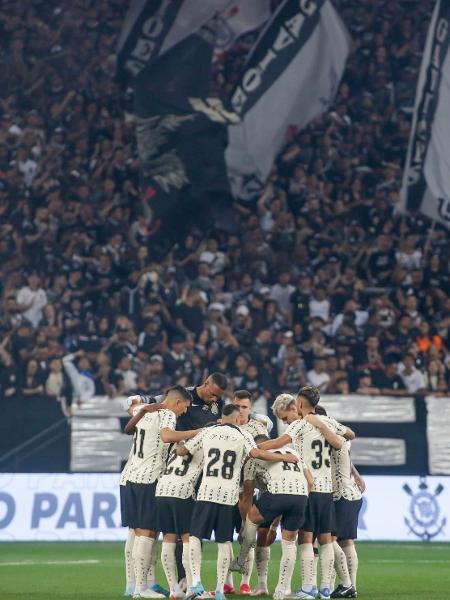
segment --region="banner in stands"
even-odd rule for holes
[[[142,192],[145,207],[151,212],[153,233],[153,248],[160,243],[169,247],[183,236],[184,227],[187,222],[194,221],[199,228],[207,227],[210,222],[209,208],[223,196],[228,203],[229,187],[224,154],[227,141],[227,122],[238,117],[225,109],[219,97],[208,97],[210,67],[217,30],[214,25],[202,27],[197,33],[190,36],[165,53],[159,60],[146,66],[134,80],[137,141],[141,168]]]
[[[230,140],[226,155],[229,172],[235,193],[240,195],[244,179],[254,176],[262,183],[266,180],[276,155],[285,140],[287,132],[300,129],[327,109],[333,101],[343,72],[350,45],[348,33],[329,0],[317,0],[294,2],[286,0],[281,5],[259,38],[249,56],[244,71],[232,97],[233,108],[242,118],[242,123],[229,127]]]
[[[399,211],[420,211],[432,219],[450,228],[450,56],[450,0],[438,0],[431,21],[422,62],[416,94],[415,109],[405,169]]]
[[[0,541],[42,540],[55,541],[105,541],[125,540],[127,530],[120,526],[119,474],[12,474],[2,473],[0,477]],[[450,477],[431,477],[369,476],[365,478],[367,486],[359,522],[359,540],[435,541],[450,541]]]
[[[233,2],[229,0],[157,0],[134,0],[126,16],[119,39],[116,52],[117,72],[119,77],[128,76],[134,77],[147,65],[190,35],[199,30],[205,23],[214,18],[217,22],[219,33],[217,40],[217,50],[223,50],[229,47],[238,36],[247,31],[253,30],[265,22],[270,17],[270,0],[241,0]]]

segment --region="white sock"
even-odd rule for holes
[[[226,580],[229,569],[230,563],[230,554],[228,542],[223,543],[218,543],[217,570],[217,580],[216,591],[223,593],[224,589],[224,585]]]
[[[320,546],[320,556],[321,578],[320,589],[330,588],[331,584],[331,580],[332,574],[334,567],[334,552],[332,543],[328,543]]]
[[[242,543],[239,557],[240,561],[247,561],[247,556],[251,548],[255,547],[258,525],[254,524],[247,516],[243,529],[242,535],[243,539]]]
[[[335,589],[336,585],[336,571],[334,568],[333,571],[330,584],[330,589],[333,590]]]
[[[132,556],[132,551],[134,543],[135,537],[135,533],[133,529],[129,529],[127,538],[124,549],[125,564],[126,584],[126,588],[134,588],[135,584],[135,579],[134,566]]]
[[[157,549],[157,539],[155,539],[155,542],[152,548],[150,559],[150,564],[148,573],[147,578],[147,584],[150,589],[154,585],[156,581]]]
[[[175,542],[162,542],[161,561],[171,593],[178,593],[180,590],[178,583],[178,579],[177,575],[176,566],[175,554],[176,544]]]
[[[132,557],[134,564],[136,587],[137,592],[147,588],[147,575],[150,567],[152,547],[153,547],[155,540],[151,538],[142,536],[136,536],[135,539],[132,552]]]
[[[354,543],[349,546],[347,546],[342,549],[345,554],[347,561],[348,569],[352,585],[356,587],[356,583],[358,567],[358,557]]]
[[[307,592],[311,591],[315,585],[314,576],[314,556],[313,547],[311,543],[305,543],[300,545],[300,559],[301,573],[302,589]]]
[[[319,549],[314,544],[313,547],[314,556],[313,573],[313,586],[317,588],[317,575],[319,560]]]
[[[290,541],[282,539],[281,542],[282,554],[280,564],[280,569],[277,590],[281,591],[287,595],[290,595],[292,575],[295,567],[297,551],[296,546],[296,541]]]
[[[233,572],[229,571],[227,575],[226,584],[234,588]],[[230,556],[230,560],[231,562],[234,558],[233,546],[232,542],[228,542]]]
[[[334,567],[342,585],[348,587],[351,585],[351,581],[348,568],[346,556],[343,550],[335,540],[333,544],[334,556]]]
[[[188,589],[192,587],[192,578],[189,559],[189,543],[187,542],[183,542],[182,561],[183,566],[186,574],[186,581],[187,587]]]
[[[189,542],[189,561],[192,579],[192,585],[195,586],[201,582],[201,564],[202,556],[201,541],[196,537],[190,535]]]
[[[244,568],[245,568],[244,574],[242,576],[241,581],[241,585],[244,584],[250,585],[250,580],[253,569],[255,557],[255,553],[254,548],[251,548],[249,552],[248,553]]]
[[[263,587],[267,588],[268,570],[269,563],[270,559],[270,547],[259,547],[257,546],[255,550],[255,555],[256,569],[258,577],[258,587]]]

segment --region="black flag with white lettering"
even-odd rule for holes
[[[415,108],[406,163],[404,173],[399,212],[420,212],[450,229],[450,0],[437,0],[430,25],[422,62],[416,94]]]

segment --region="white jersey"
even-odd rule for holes
[[[197,496],[197,501],[204,501],[227,505],[234,505],[238,502],[241,471],[244,461],[252,449],[256,448],[256,444],[250,434],[233,425],[227,424],[222,424],[207,428],[188,441],[185,446],[192,455],[203,451],[204,460],[202,481]]]
[[[169,445],[161,440],[160,431],[166,428],[174,430],[176,423],[176,416],[172,411],[164,409],[153,413],[146,413],[141,419],[136,426],[133,438],[133,444],[130,464],[127,468],[127,481],[144,484],[154,483],[159,478],[163,471],[166,463]]]
[[[299,463],[279,462],[270,462],[252,458],[248,460],[244,467],[244,480],[256,480],[258,487],[263,483],[263,489],[272,494],[303,495],[308,495],[308,488],[306,479],[303,472],[305,466],[302,462],[298,453],[287,448],[271,452],[286,454],[289,453],[295,454],[299,459]]]
[[[123,486],[126,485],[128,474],[130,468],[132,455],[133,455],[134,445],[133,443],[132,449],[131,447],[130,452],[127,461],[124,466],[121,473],[120,478],[119,485]]]
[[[351,458],[350,454],[351,442],[346,440],[340,450],[334,449],[332,451],[332,461],[333,499],[338,500],[342,497],[347,500],[354,501],[361,499],[361,493],[355,482],[351,476]]]
[[[203,467],[203,455],[202,451],[184,456],[177,456],[176,447],[173,447],[169,455],[165,469],[158,481],[156,491],[156,496],[165,497],[173,497],[182,499],[195,498],[195,487]]]
[[[285,433],[291,438],[295,448],[300,455],[307,468],[310,470],[314,479],[313,492],[326,493],[332,493],[331,454],[331,446],[317,428],[312,425],[303,419],[298,419],[289,425]],[[334,418],[323,416],[318,417],[324,421],[333,432],[340,435],[344,435],[346,431],[346,427],[339,423]]]
[[[253,417],[250,417],[249,421],[245,424],[239,426],[242,430],[247,432],[254,438],[259,435],[269,435],[269,430],[268,432],[267,424]]]

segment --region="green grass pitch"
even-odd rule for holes
[[[0,600],[26,599],[33,600],[92,600],[97,599],[120,600],[124,586],[123,563],[123,545],[118,543],[0,543]],[[450,600],[450,544],[392,543],[358,543],[360,561],[358,590],[360,598],[370,600],[421,598],[433,600]],[[214,544],[208,543],[204,546],[202,578],[207,589],[214,589],[216,548]],[[270,568],[270,591],[273,592],[278,572],[280,546],[277,542],[272,548],[272,556]],[[166,583],[158,563],[159,583]],[[297,566],[293,584],[297,586],[299,579]],[[235,584],[239,580],[235,574]]]

